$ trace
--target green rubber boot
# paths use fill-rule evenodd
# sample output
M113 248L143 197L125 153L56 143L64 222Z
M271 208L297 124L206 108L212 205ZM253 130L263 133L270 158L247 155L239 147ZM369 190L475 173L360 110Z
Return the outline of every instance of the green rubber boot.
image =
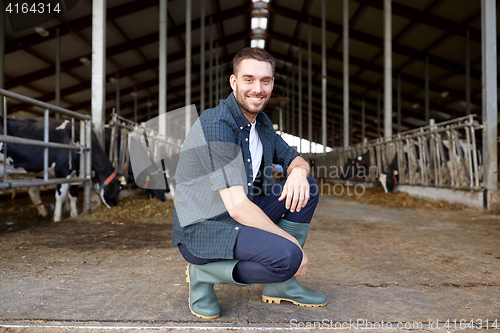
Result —
M210 263L202 265L189 264L186 269L187 281L189 285L189 307L191 312L196 316L205 319L213 319L219 317L220 313L220 309L218 305L218 301L213 288L215 284L229 284L237 286L248 286L248 284L239 283L234 281L233 276L233 269L239 260L226 260L222 261Z
M284 282L279 283L263 284L262 299L265 302L280 304L281 301L289 301L296 305L310 307L319 307L327 305L327 300L326 296L322 294L309 292L300 285L295 277L293 277ZM281 228L296 238L301 246L303 247L305 243L309 229L309 224L293 222L283 219L282 219L276 224Z

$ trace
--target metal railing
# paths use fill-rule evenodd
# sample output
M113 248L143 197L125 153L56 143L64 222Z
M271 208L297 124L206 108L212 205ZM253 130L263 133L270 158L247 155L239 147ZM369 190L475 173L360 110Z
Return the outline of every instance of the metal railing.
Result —
M182 142L160 134L157 130L148 127L148 123L143 123L139 124L125 118L113 112L110 122L104 126L111 128L111 132L109 158L115 168L116 171L123 175L127 175L129 171L130 162L129 147L129 137L133 136L148 148L147 153L150 159L161 167L161 159L179 154ZM173 174L167 174L169 182Z
M483 171L481 150L477 148L477 134L484 127L475 120L476 115L471 115L436 124L434 124L397 134L389 138L381 138L343 148L337 148L326 154L304 154L307 159L314 160L315 168L314 173L317 178L340 178L342 173L346 173L345 166L349 159L353 159L368 153L370 161L370 168L363 173L358 174L357 180L364 181L376 182L379 174L387 169L397 155L397 160L399 179L399 184L427 186L469 190L480 190Z
M7 169L5 164L3 179L0 180L0 189L4 189L50 185L57 185L65 183L78 184L84 184L84 211L90 212L91 167L91 116L80 114L61 107L56 106L46 103L21 95L0 89L0 95L3 96L3 134L0 134L0 142L3 142L4 155L6 158L8 151L8 143L44 147L43 154L43 179L7 179ZM8 98L40 108L44 110L44 137L43 141L24 138L9 135L7 125L7 98ZM80 157L79 176L68 178L49 178L49 148L71 150L80 152ZM71 142L67 144L63 144L54 142L50 142L49 133L49 112L51 111L71 118L72 134ZM74 135L75 118L80 121L80 133L79 144L75 144Z

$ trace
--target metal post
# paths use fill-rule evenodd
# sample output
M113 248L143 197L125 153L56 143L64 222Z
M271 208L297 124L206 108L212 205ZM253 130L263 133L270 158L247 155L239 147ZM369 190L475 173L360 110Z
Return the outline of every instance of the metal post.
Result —
M200 96L200 114L205 110L205 1L201 0L201 26L200 57L201 55L200 64L201 67L200 72L201 89Z
M185 74L185 106L188 107L191 105L191 43L191 35L192 31L191 26L191 0L186 0L186 42L185 59L186 63ZM185 135L187 136L191 126L191 113L186 109L185 118Z
M290 79L289 74L290 76L290 71L286 71L286 96L287 102L285 106L285 114L286 120L284 126L286 127L282 130L287 133L290 133L290 121L289 123L290 115Z
M398 125L397 132L400 133L401 131L401 81L400 74L398 74L398 79L397 98L397 127Z
M296 135L295 128L295 102L296 98L295 81L296 83L295 76L295 66L292 65L292 86L291 90L292 100L292 109L290 115L291 119L291 123L290 134L295 135Z
M61 62L60 56L61 54L61 44L60 31L59 27L57 27L56 32L56 55L55 64L56 68L55 83L55 100L56 106L60 106L60 100L61 94L60 84ZM54 118L59 119L60 118L60 114L56 113Z
M348 0L344 0L343 3L343 86L343 119L344 147L349 147L349 9Z
M364 144L365 140L365 101L363 97L362 102L362 141Z
M381 109L380 104L381 100L380 91L380 87L378 87L377 92L377 137L380 137L381 135L381 128L380 123Z
M322 135L323 153L326 153L327 139L327 122L326 118L327 110L327 98L326 94L327 84L327 69L326 46L326 0L322 0L322 61Z
M147 110L147 120L150 120L151 118L151 108L152 104L150 100L150 96L148 94Z
M482 83L483 101L482 105L483 109L482 114L483 124L485 127L483 131L484 176L483 183L487 191L496 190L498 178L497 173L497 110L497 52L496 19L496 4L495 0L481 0L481 16L482 50ZM490 208L488 202L486 208Z
M309 148L309 152L313 151L312 150L312 140L313 142L312 133L312 49L312 31L311 18L309 18L308 33L308 132Z
M471 112L471 95L470 74L470 65L471 67L470 58L470 31L468 28L466 31L466 61L465 59L466 65L466 115L469 115Z
M106 73L105 67L106 57L106 0L92 2L92 82L91 91L92 99L91 103L92 121L98 140L102 147L104 146L104 137L103 132L104 128L105 108L105 97L106 93L105 89L106 81L105 83Z
M167 0L160 0L160 4L159 23L160 27L159 36L159 100L158 110L160 119L159 126L159 131L160 135L166 135L166 125L167 127L165 116L167 108Z
M430 115L430 110L429 101L430 103L429 96L429 66L428 55L426 55L425 62L425 121L427 125L429 123Z
M303 43L299 42L299 49L298 60L299 64L298 71L298 124L299 148L299 152L302 153L302 141L303 137L302 118L302 44Z
M279 130L281 134L282 136L284 132L283 129L283 107L281 106L278 107L279 113Z
M2 14L0 18L0 89L4 89L4 70L5 48L5 13L2 13ZM3 115L6 108L4 108L4 104L6 105L6 103L1 103L0 104L0 115ZM0 8L4 9L5 7L4 0L0 0ZM3 173L6 174L6 172Z
M48 147L44 147L43 163L44 167L44 172L43 170L44 177L44 181L48 181L48 177L49 159L49 149ZM49 110L45 108L44 113L44 142L47 143L49 142Z
M218 44L216 41L215 46L216 47L215 54L215 58L216 56L215 63L215 83L214 81L215 89L215 105L217 105L219 100L219 82L218 84L219 76L219 53Z
M384 137L388 138L392 136L392 23L391 0L384 0Z
M3 96L2 103L1 103L3 111L4 110L6 111L2 114L3 120L3 135L8 135L7 126L7 97ZM4 143L3 148L4 159L4 163L8 155L7 151L8 147L7 143ZM5 167L3 178L3 181L6 182L7 178L7 172Z
M331 135L332 143L332 147L335 147L335 118L333 115L331 118Z
M116 78L116 114L119 115L120 115L120 80L119 73L117 73Z
M132 93L134 100L134 118L133 118L135 123L139 122L138 121L138 97L137 88L134 89L136 90Z
M212 16L210 16L209 25L210 36L209 49L209 101L209 107L212 108L214 107L213 100L214 96L213 95L214 91L213 86L213 31Z

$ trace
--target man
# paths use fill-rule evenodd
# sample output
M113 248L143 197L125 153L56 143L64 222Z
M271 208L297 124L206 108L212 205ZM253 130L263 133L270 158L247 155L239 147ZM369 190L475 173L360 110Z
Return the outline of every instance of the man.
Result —
M257 48L244 48L233 58L233 73L229 79L233 92L215 108L206 110L200 117L199 122L208 146L209 161L196 161L204 152L181 154L176 176L177 183L184 181L190 183L189 167L179 167L184 163L194 166L205 165L215 174L204 187L217 191L226 209L224 213L190 224L181 223L178 212L183 208L184 203L176 201L172 242L172 246L178 245L180 252L189 264L186 272L189 285L189 308L194 315L208 320L220 316L220 309L213 288L213 284L228 284L239 286L263 284L262 301L279 304L282 300L290 301L297 305L315 307L326 305L328 299L323 295L306 291L294 277L306 274L308 260L303 248L319 195L316 181L308 175L310 170L307 162L275 132L269 119L262 111L273 93L275 60L264 50ZM241 155L245 178L243 182L232 176L231 167L217 167L216 155L225 155L217 150L215 143L237 144ZM282 165L288 176L284 181L271 185L273 163ZM228 161L238 160L231 149L227 149ZM193 127L185 141L192 141Z

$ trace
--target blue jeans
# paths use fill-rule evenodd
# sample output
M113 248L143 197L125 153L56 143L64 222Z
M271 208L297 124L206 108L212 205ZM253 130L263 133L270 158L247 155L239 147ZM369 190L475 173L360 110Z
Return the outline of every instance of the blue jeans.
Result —
M234 259L239 260L233 271L233 277L236 282L251 284L276 283L288 280L296 273L302 260L302 252L298 246L289 240L275 234L255 228L241 225L234 248ZM310 188L310 197L306 206L302 208L300 212L290 212L285 206L286 199L282 201L278 201L285 180L275 184L271 188L271 195L254 197L253 202L260 207L275 224L282 218L292 222L301 223L310 223L319 199L319 191L318 184L312 177L308 177ZM199 265L226 259L204 259L193 256L184 244L179 244L179 250L186 261Z

